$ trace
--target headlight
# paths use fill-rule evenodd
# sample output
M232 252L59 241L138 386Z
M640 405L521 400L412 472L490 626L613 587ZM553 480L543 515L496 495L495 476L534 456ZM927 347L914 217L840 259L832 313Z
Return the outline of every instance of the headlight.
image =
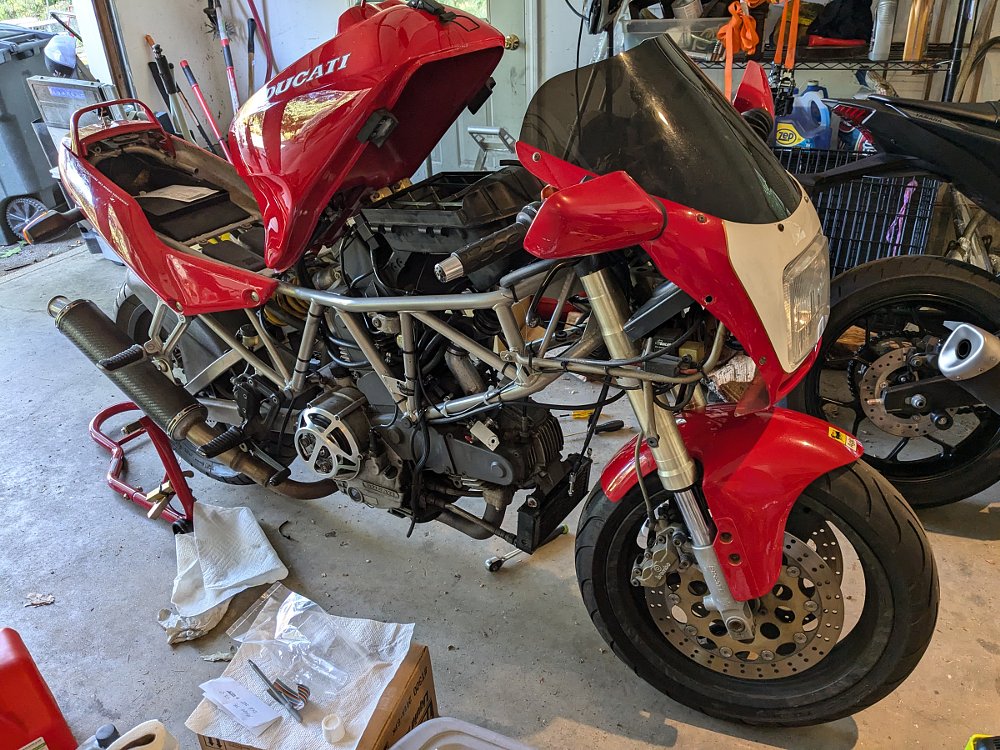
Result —
M830 314L830 273L828 245L824 236L818 235L808 247L785 267L782 280L787 331L788 359L796 367L804 361L820 339Z

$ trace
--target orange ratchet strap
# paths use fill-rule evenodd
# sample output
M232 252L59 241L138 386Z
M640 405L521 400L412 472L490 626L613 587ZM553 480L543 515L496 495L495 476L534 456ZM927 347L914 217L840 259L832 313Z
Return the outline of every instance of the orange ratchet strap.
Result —
M786 0L779 25L779 32L775 52L774 63L780 66L782 51L785 45L786 28L788 28L788 40L783 67L789 71L794 68L798 31L800 0ZM790 15L790 24L788 22Z
M725 69L725 95L728 101L732 99L732 75L734 55L737 50L752 54L760 41L756 28L755 20L750 16L750 9L770 0L736 0L729 5L730 19L717 33L717 38L723 43L726 52Z
M750 9L774 0L736 0L729 5L731 18L717 33L717 38L723 43L726 52L724 80L725 95L728 100L732 99L733 68L734 56L738 50L752 55L761 41L757 32L755 20L750 16ZM782 15L774 62L779 65L785 42L785 32L789 15L792 20L784 66L790 70L794 65L800 0L786 0Z

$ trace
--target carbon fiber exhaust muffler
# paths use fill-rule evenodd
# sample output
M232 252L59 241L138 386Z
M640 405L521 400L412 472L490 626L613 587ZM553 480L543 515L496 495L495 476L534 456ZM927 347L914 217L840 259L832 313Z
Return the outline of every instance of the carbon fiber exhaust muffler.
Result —
M207 409L182 387L172 381L159 371L152 361L145 359L111 370L101 367L98 363L116 356L133 346L135 342L90 300L69 301L66 297L58 296L48 302L48 313L54 318L57 329L73 343L79 350L161 429L173 440L187 440L197 447L203 446L220 434L221 430L206 423ZM337 492L337 484L332 480L310 483L303 483L288 479L275 485L270 484L277 473L272 466L239 448L234 448L214 457L262 486L270 486L281 494L298 499L315 499Z
M204 424L207 417L207 409L181 387L162 374L150 359L143 359L132 364L112 370L97 367L159 427L173 440L185 440L193 425ZM118 355L136 343L90 300L69 301L64 297L56 297L48 303L48 313L54 317L57 329L65 336L94 364Z

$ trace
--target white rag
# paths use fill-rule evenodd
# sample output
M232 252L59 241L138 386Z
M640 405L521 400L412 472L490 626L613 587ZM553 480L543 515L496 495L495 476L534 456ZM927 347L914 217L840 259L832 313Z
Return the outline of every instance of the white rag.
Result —
M171 601L180 617L195 617L221 604L247 588L284 579L289 572L267 539L251 510L245 507L225 508L197 502L194 507L194 533L176 535L177 570Z
M281 666L265 646L253 642L242 645L222 675L239 681L270 705L275 705L282 718L258 737L208 700L202 700L186 722L187 729L202 735L243 744L263 750L314 750L321 747L331 747L340 750L353 750L368 724L382 694L409 650L412 637L413 624L384 623L365 619L346 618L323 613L331 629L351 639L369 657L358 661L349 668L347 684L333 695L314 684L308 703L302 712L303 724L297 723L267 696L263 684L248 665L251 659L272 679L282 673ZM345 736L339 743L327 744L323 737L321 725L323 718L331 713L339 715L347 728ZM273 599L263 607L250 630L257 630L257 624L274 615L282 602Z

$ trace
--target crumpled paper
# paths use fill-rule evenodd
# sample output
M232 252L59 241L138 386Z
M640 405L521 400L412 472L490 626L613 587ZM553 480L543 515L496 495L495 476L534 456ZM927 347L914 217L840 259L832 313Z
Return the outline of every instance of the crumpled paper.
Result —
M192 617L183 617L172 609L161 609L158 614L157 621L166 632L168 644L174 644L194 640L203 636L212 630L223 618L229 607L228 600L205 612Z
M194 533L176 535L177 571L171 601L179 616L189 618L205 613L248 588L285 579L288 571L267 539L250 509L245 507L225 508L199 503L194 506Z
M187 729L206 736L241 743L264 750L291 750L322 747L332 747L344 750L355 748L374 711L383 692L409 650L412 638L413 624L383 623L371 620L347 618L325 614L333 628L354 640L370 656L350 667L347 684L333 695L314 686L308 704L302 712L303 723L299 724L278 707L283 719L257 737L207 700L202 700L186 722ZM255 643L245 643L222 674L237 680L271 705L276 705L266 694L264 685L247 664L252 659L272 679L281 672L281 666L266 646ZM330 745L323 738L321 724L323 717L332 713L339 715L345 724L346 734L341 742ZM275 614L282 602L271 599L255 619L254 625Z

